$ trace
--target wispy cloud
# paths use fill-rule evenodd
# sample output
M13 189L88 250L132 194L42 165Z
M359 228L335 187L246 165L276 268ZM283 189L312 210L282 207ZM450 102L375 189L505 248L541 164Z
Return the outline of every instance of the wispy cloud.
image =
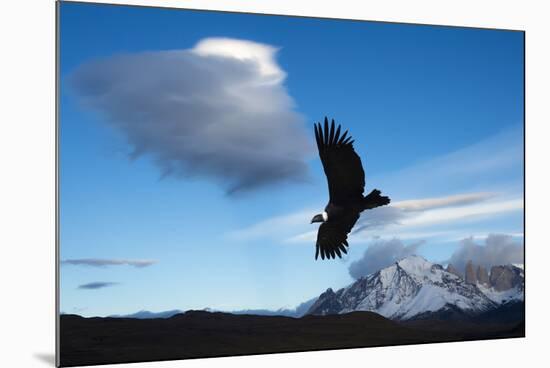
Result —
M402 225L411 227L414 226L425 226L443 223L453 222L459 220L466 221L472 221L477 220L482 217L492 216L514 211L521 211L523 208L523 198L503 200L480 204L475 204L454 208L441 208L432 210L424 211L413 216L408 217L402 220Z
M496 196L496 193L482 192L477 193L464 193L451 195L442 197L414 199L395 202L388 206L377 208L363 213L358 223L354 232L358 233L366 229L383 228L393 225L398 226L402 228L407 225L412 226L418 226L427 225L429 221L433 221L445 222L454 217L474 216L478 212L483 212L498 211L498 206L494 204L479 208L475 207L485 201Z
M283 240L284 243L311 243L316 241L318 229L316 227L315 230L312 230L308 231L295 235L289 237Z
M113 266L127 265L139 268L147 267L153 265L158 261L152 260L142 260L120 259L110 259L90 258L85 259L71 259L63 260L62 264L82 266L100 267Z
M312 217L316 212L314 209L305 209L299 211L283 215L275 216L251 225L247 227L230 232L228 235L231 238L239 240L256 239L276 237L280 237L281 231L290 232L296 232L303 228L303 226L309 224Z
M303 181L307 179L308 168L307 161L313 150L302 116L295 111L294 101L283 84L286 75L276 60L277 47L252 41L224 38L206 38L190 49L145 52L120 55L87 63L79 67L69 78L70 85L86 106L101 113L108 124L125 136L132 149L131 158L147 155L151 157L162 175L189 176L211 179L224 187L229 194L253 189L276 183Z
M119 284L115 282L90 282L92 283L83 284L78 286L79 289L83 289L92 290L104 288L113 286Z
M442 201L435 207L427 206L422 210L418 209L413 211L400 209L400 202L394 203L398 210L391 219L378 220L376 211L368 211L361 219L352 236L353 242L366 242L371 240L373 236L379 236L387 238L396 237L404 239L430 239L435 238L446 241L452 241L472 234L466 230L470 224L499 218L497 217L524 210L522 198L510 199L497 199L486 201L487 196L479 196L479 203L471 202L466 205L460 205L453 201L449 201L449 207L441 206ZM431 203L432 199L427 199L425 203ZM423 200L415 201L414 202L422 202ZM410 203L412 201L403 201Z
M517 241L521 242L524 237L524 233L521 231L509 231L490 229L492 230L479 231L470 233L467 238L464 237L464 233L454 232L454 237L449 239L450 241L459 242L463 241L465 239L470 239L474 241L485 241L489 234L496 234L509 237Z
M522 124L517 124L481 141L449 153L410 166L396 171L383 174L371 179L379 187L396 200L396 195L403 199L407 197L411 198L420 197L425 193L439 194L443 195L452 193L469 192L497 191L502 192L511 188L517 193L523 189L523 157Z
M422 239L435 237L456 236L456 232L452 228L457 225L494 217L523 209L523 202L522 198L510 199L500 199L496 193L480 192L455 194L444 197L414 199L396 202L388 206L378 208L364 212L357 224L351 236L352 241L364 242L372 240L373 235L380 236L385 235L391 237L397 236L406 239ZM283 243L310 243L316 239L317 228L312 229L308 219L314 211L306 210L268 219L234 233L249 238L284 237Z
M477 193L473 193L459 194L442 197L407 200L396 203L392 206L406 211L422 211L445 207L450 207L459 206L476 203L486 200L495 196L495 193L485 192L481 192Z

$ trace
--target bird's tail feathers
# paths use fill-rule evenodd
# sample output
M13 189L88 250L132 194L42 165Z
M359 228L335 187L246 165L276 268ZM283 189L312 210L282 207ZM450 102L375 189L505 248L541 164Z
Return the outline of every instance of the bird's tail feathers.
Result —
M378 207L386 205L390 203L390 198L386 196L382 196L380 190L376 189L372 190L366 197L365 195L363 202L364 210L372 209Z

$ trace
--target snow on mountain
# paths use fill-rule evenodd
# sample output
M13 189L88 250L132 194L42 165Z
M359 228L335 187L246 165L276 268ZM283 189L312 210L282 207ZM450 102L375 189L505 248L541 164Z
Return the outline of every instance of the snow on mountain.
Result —
M489 288L484 285L477 285L480 290L490 299L497 304L501 304L518 301L524 301L524 293L522 288L513 288L508 290L502 291L496 291L493 287Z
M512 264L514 265L495 266L491 268L489 285L478 282L476 285L488 298L498 304L520 301L524 301L524 269L522 264Z
M452 273L445 271L441 265L431 263L419 256L409 256L375 273L359 279L350 285L335 292L330 289L323 293L310 308L307 314L337 314L355 311L372 311L394 320L406 320L427 312L434 312L447 308L458 308L464 313L474 315L495 308L498 304L489 298L475 285L466 283L464 279Z
M298 318L306 314L310 307L318 298L312 298L300 304L294 308L280 308L276 310L264 309L247 309L228 311L222 311L224 312L234 314L250 314L255 315L278 316L282 316Z

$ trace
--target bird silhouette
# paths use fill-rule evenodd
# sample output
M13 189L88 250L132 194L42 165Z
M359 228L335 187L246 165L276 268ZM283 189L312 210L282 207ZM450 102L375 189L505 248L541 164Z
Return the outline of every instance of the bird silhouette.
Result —
M382 195L378 189L372 190L367 196L363 196L365 181L365 176L360 157L356 153L353 147L354 141L347 130L340 136L341 127L339 124L336 129L334 119L330 124L325 116L324 129L320 123L315 124L315 136L320 157L328 183L329 195L329 201L325 208L323 213L315 215L310 222L321 222L317 235L315 259L320 255L322 259L329 258L342 257L342 253L347 253L348 242L347 237L358 219L362 211L390 204L390 198Z

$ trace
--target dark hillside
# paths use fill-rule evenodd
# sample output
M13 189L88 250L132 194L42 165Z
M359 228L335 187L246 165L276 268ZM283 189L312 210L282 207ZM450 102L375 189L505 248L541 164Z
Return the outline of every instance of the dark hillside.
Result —
M518 337L524 334L512 328L519 324L496 327L489 332L479 325L469 326L466 334L457 326L445 323L444 329L432 329L432 321L417 321L416 325L409 326L392 321L372 312L356 312L339 315L317 316L310 315L300 318L276 316L238 315L197 311L190 311L167 319L96 318L85 318L74 315L61 315L61 366L69 366L210 357L315 350L451 341L464 338L477 339L500 337Z

